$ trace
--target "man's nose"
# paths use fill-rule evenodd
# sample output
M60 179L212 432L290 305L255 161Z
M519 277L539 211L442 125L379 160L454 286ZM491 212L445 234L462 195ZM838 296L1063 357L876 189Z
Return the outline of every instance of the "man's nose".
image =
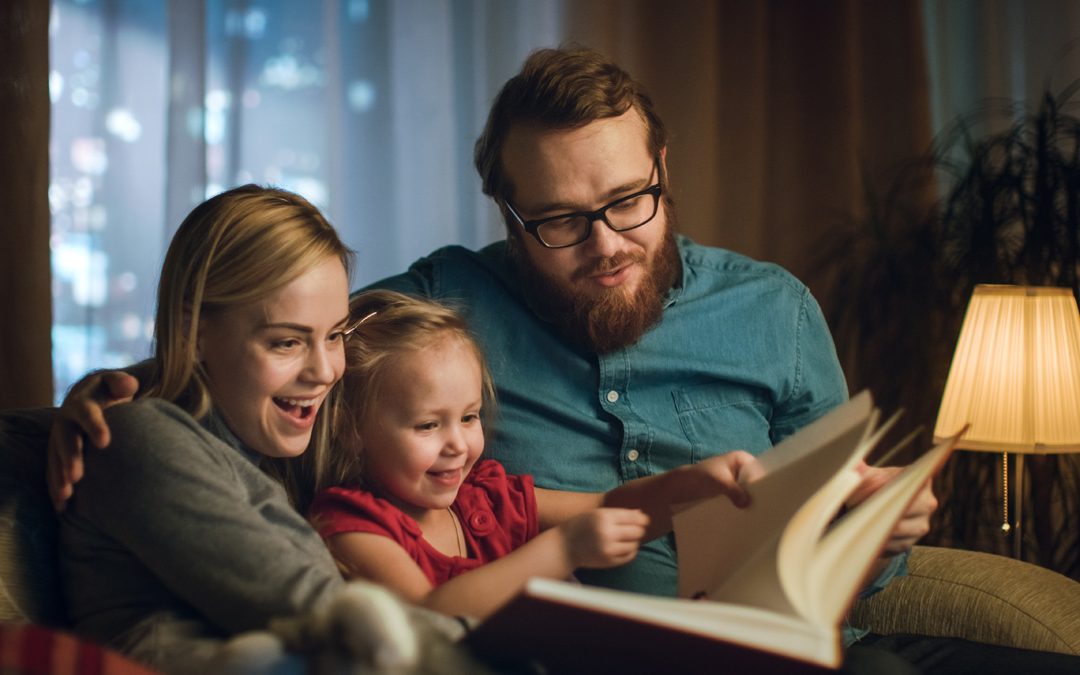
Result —
M583 244L591 255L597 257L612 257L621 247L622 235L611 228L603 219L598 217L592 220L590 236Z

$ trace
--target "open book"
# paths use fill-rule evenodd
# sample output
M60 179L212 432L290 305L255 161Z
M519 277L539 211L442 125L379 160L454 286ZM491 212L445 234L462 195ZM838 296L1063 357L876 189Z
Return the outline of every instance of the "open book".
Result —
M673 519L679 555L679 598L663 598L544 579L530 579L522 593L480 625L469 639L477 650L495 659L535 659L554 672L811 672L839 667L842 657L840 624L892 530L920 490L950 455L956 438L933 447L865 501L837 517L860 478L856 469L897 418L880 426L869 393L865 391L759 456L768 473L747 486L753 503L745 509L736 508L724 495L677 508Z

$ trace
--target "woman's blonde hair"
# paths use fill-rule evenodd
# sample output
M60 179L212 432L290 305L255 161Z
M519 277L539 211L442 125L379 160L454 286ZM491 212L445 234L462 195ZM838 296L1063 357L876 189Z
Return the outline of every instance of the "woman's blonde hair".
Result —
M197 338L200 322L207 313L257 301L278 290L331 257L339 258L348 274L354 256L319 210L302 197L284 190L248 184L222 193L198 205L183 221L173 237L165 257L158 288L154 345L155 380L145 394L174 402L201 420L213 406L206 374L197 355ZM312 436L312 444L299 461L269 461L267 469L284 483L295 505L305 505L310 494L323 483L328 464L328 442L339 395L328 396Z
M363 482L363 442L361 431L368 415L372 414L383 386L395 373L395 361L403 355L418 352L444 340L458 340L473 352L481 369L482 392L482 417L485 424L493 417L495 404L495 388L481 349L460 315L451 308L437 302L392 291L376 290L357 294L351 302L350 316L359 323L352 332L346 346L346 369L343 379L343 394L348 410L344 412L337 427L333 476L339 484Z

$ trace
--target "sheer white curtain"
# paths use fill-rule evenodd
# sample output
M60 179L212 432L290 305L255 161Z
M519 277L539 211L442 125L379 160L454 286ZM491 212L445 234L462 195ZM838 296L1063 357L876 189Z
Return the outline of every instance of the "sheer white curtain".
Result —
M533 48L558 44L563 38L560 0L199 0L54 0L50 34L50 88L53 104L50 202L53 220L54 357L58 396L89 368L120 366L149 355L154 289L165 246L182 217L203 198L244 182L278 185L299 192L321 206L358 254L355 286L405 269L413 260L443 244L480 246L501 236L497 213L483 197L471 162L472 148L493 95Z

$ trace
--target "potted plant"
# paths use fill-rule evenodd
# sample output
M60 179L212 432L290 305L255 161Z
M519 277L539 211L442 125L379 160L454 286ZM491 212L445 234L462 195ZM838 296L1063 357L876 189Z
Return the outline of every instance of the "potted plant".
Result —
M869 387L884 410L903 408L928 431L932 429L966 304L976 283L1066 286L1080 292L1080 119L1070 113L1080 82L1056 94L1047 93L1033 112L1011 105L991 106L955 121L927 154L898 169L883 192L867 186L864 210L836 228L827 239L816 269L828 291L822 301L853 391ZM1056 455L1029 459L1024 558L1080 579L1080 456ZM1001 521L1000 460L981 454L958 453L938 478L935 486L942 503L929 542L1006 553L1009 542L989 524Z

